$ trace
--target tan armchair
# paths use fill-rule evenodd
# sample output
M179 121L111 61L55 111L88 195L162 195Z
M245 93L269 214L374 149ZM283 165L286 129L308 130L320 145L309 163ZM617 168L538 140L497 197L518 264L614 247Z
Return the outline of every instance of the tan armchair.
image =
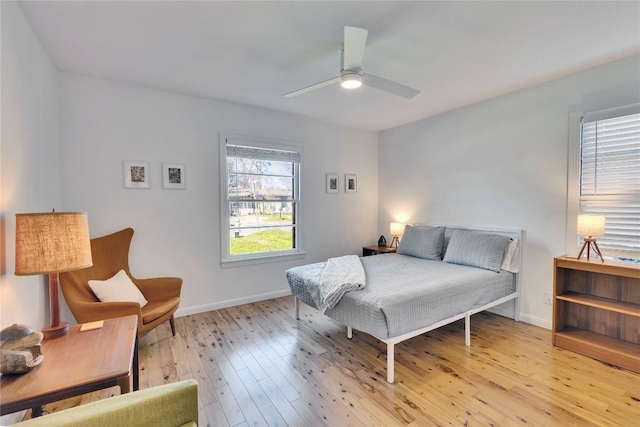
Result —
M134 278L130 272L128 259L131 240L134 232L131 227L118 232L91 240L93 266L85 269L60 273L60 283L66 302L78 323L84 323L134 314L138 316L138 337L142 337L154 328L167 320L170 320L171 330L175 337L175 330L174 314L179 305L182 279L173 277L141 279ZM135 302L101 302L94 294L88 284L88 280L107 280L123 269L149 302L141 309L139 304Z

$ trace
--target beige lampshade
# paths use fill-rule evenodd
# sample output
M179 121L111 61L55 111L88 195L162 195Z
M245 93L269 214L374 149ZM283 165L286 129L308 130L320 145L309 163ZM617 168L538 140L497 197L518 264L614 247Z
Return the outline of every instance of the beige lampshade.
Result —
M606 216L601 215L580 214L582 215L578 215L577 232L578 235L587 236L600 236L604 235L605 229L605 222Z
M50 213L16 214L16 234L15 275L33 275L70 271L92 266L92 261L87 212L52 212Z
M404 230L405 224L401 223L391 223L390 226L390 234L393 236L399 236L403 234Z

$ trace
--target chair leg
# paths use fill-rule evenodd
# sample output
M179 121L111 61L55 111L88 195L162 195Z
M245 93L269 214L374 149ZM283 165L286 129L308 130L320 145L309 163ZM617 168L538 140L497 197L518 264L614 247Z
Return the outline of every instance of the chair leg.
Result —
M175 320L173 314L170 319L170 324L173 336L177 335L176 334L175 329Z

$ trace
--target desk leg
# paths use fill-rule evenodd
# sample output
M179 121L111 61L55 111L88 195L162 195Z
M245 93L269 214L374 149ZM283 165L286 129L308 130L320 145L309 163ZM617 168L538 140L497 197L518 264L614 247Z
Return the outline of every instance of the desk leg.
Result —
M132 366L131 372L125 377L118 378L117 382L121 390L121 394L130 393L131 391L135 391L139 390L139 371L138 348L138 340L137 335L134 344Z
M43 410L43 406L39 405L39 406L32 407L31 418L34 418L42 416Z
M119 377L117 380L118 385L120 388L120 395L124 394L129 393L132 391L132 375L128 375L123 377Z
M139 370L138 347L138 337L136 336L134 348L133 361L133 391L138 391L139 389Z

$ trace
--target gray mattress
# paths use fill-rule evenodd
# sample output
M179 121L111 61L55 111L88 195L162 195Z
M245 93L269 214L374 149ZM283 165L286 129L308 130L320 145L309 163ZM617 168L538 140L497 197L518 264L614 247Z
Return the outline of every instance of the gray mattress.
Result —
M440 321L482 306L515 292L515 275L503 270L498 273L477 268L395 254L387 254L361 258L366 277L366 287L362 290L348 292L334 308L326 310L325 314L338 322L380 338L391 338L430 326ZM309 283L320 282L325 262L296 267L285 271L293 295L317 309L307 289Z

